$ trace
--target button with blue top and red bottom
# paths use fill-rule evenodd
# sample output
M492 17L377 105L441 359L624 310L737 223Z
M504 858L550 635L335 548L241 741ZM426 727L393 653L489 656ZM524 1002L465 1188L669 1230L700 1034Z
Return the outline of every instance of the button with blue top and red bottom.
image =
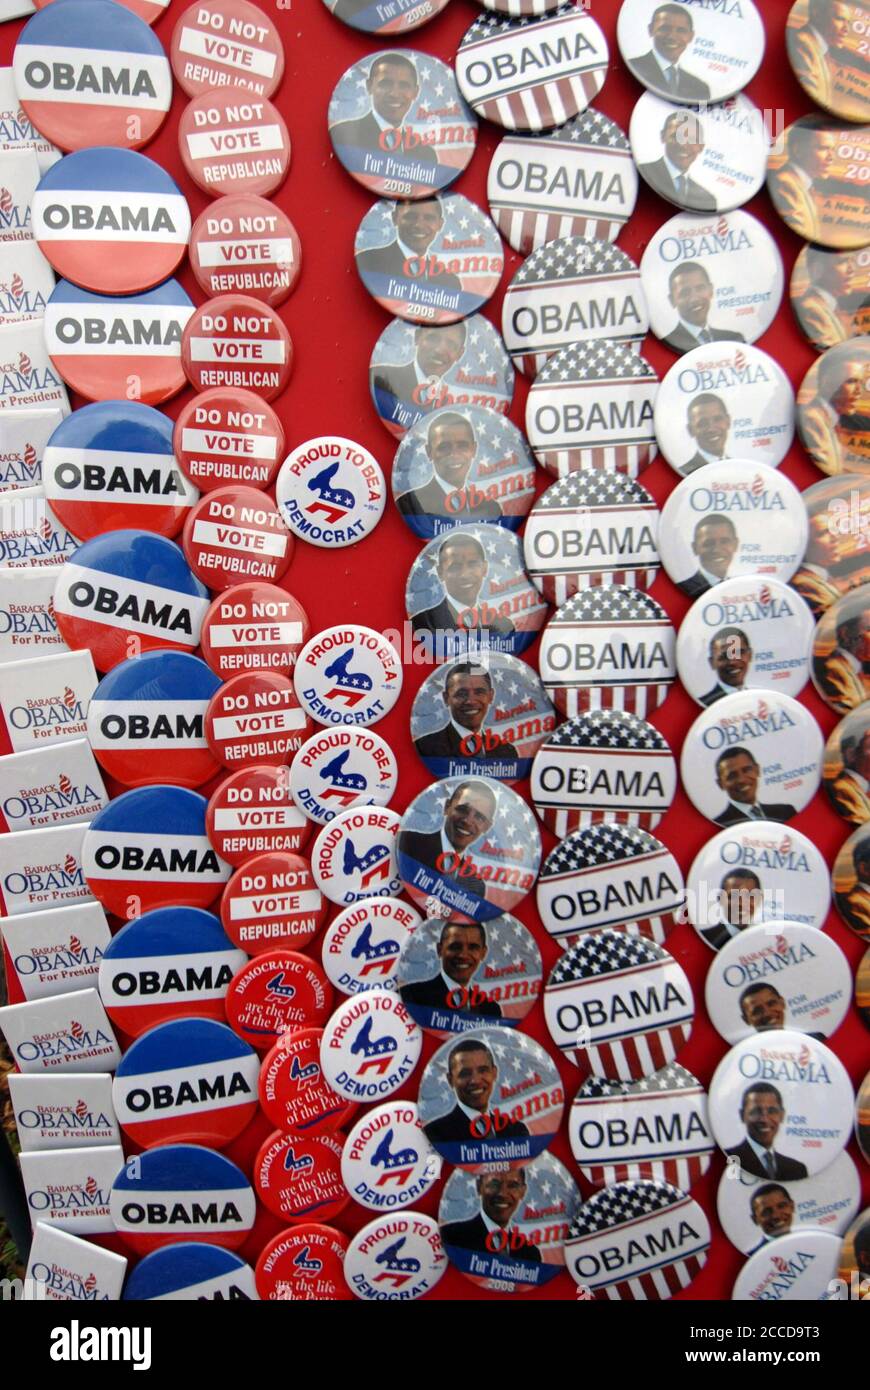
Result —
M110 1212L117 1232L128 1247L142 1256L179 1241L204 1242L233 1249L242 1245L252 1229L256 1214L256 1201L252 1187L239 1167L221 1154L197 1144L170 1143L138 1155L136 1164L125 1164L114 1181L110 1197Z
M238 1256L225 1248L201 1241L166 1246L147 1255L136 1265L127 1280L123 1295L123 1301L258 1301L253 1269Z

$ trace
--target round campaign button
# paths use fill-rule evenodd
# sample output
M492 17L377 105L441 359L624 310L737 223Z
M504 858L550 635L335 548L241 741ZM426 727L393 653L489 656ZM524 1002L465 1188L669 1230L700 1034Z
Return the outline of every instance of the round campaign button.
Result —
M203 785L220 770L206 743L204 721L207 704L220 685L219 680L200 659L189 653L159 649L120 662L98 683L87 708L87 736L101 768L126 786L152 785L157 764L162 782L193 789Z
M723 341L751 343L763 335L774 320L782 298L784 282L782 258L773 237L764 226L746 211L739 210L715 216L681 212L663 225L647 244L639 267L653 332L678 354L697 347Z
M820 695L831 708L843 715L870 698L870 663L865 653L870 633L870 585L865 584L846 593L822 614L816 626L812 648L812 680Z
M205 713L205 736L213 756L230 770L265 764L285 765L300 748L312 725L299 705L290 677L279 672L245 673L232 678L213 693Z
M548 607L526 575L520 538L503 528L483 525L459 529L429 542L411 567L405 591L405 605L417 642L438 661L487 651L519 654L531 645L545 620Z
M829 348L810 367L799 388L797 398L797 426L801 442L814 463L826 474L856 473L866 475L870 469L870 337L859 337Z
M676 647L677 670L685 690L701 705L710 707L726 696L745 691L776 691L779 695L798 696L808 678L814 620L808 606L789 586L776 579L753 577L725 579L695 601L681 624Z
M297 807L291 798L286 766L258 765L240 769L220 783L208 803L206 821L208 839L219 855L234 867L238 867L257 854L276 851L299 852L310 838L312 826L307 817Z
M870 948L862 956L857 969L855 979L855 1004L863 1023L870 1029Z
M126 658L158 647L192 651L198 644L208 603L207 590L192 574L179 547L170 540L143 531L120 530L89 540L60 568L54 594L54 610L59 631L71 649L89 648L98 671L107 671Z
M137 149L148 143L162 126L172 101L172 75L163 46L145 22L130 10L105 0L67 0L62 4L51 4L32 16L19 35L13 55L13 79L20 106L38 132L67 152L99 145Z
M366 448L346 438L330 435L310 439L295 447L283 463L276 484L276 500L285 524L297 536L316 546L327 548L342 548L356 543L371 534L383 515L386 496L386 484L380 464Z
M321 926L327 911L327 904L313 880L309 861L298 854L277 851L256 856L238 868L228 883L221 901L221 919L230 938L250 955L271 951L274 946L300 948L307 946Z
M274 204L253 194L220 197L200 214L191 231L189 249L191 268L200 287L211 297L227 294L242 294L276 307L285 301L296 285L301 269L301 243L295 228L288 215Z
M774 207L790 229L808 241L839 250L863 248L868 240L866 189L862 171L870 157L870 126L851 127L840 121L819 115L807 115L796 120L783 131L770 151L767 185Z
M870 830L866 824L861 824L847 839L838 852L834 862L831 877L835 906L843 922L864 940L870 941L870 858Z
M75 537L48 503L43 486L17 489L0 496L0 567L6 570L53 568L64 564L67 558L73 556L78 548Z
M255 1223L256 1199L248 1179L237 1165L218 1153L199 1144L170 1143L137 1155L136 1164L126 1163L115 1178L110 1198L110 1210L114 1227L126 1245L140 1255L179 1242L207 1242L211 1245L234 1248L243 1245Z
M442 407L408 428L398 447L392 469L392 491L398 510L414 534L427 540L461 526L489 522L518 531L534 499L535 462L520 429L504 416L484 407Z
M481 1026L444 1042L428 1061L420 1079L418 1103L421 1122L429 1141L448 1162L474 1173L517 1170L548 1148L559 1130L564 1108L564 1093L555 1063L542 1046L524 1033L501 1026Z
M289 673L310 633L310 621L300 603L284 589L261 581L235 585L215 598L202 619L201 641L203 656L212 669L224 680L243 672L276 671Z
M648 92L641 95L632 113L629 130L632 153L642 180L665 200L691 212L728 212L741 206L761 190L765 180L770 140L762 111L743 93L716 105L681 106Z
M383 718L395 704L402 688L403 672L399 655L392 644L372 629L358 625L346 626L338 625L323 630L309 640L299 653L294 670L294 680L300 704L317 723L327 726L345 724L367 726Z
M575 1097L569 1115L569 1138L573 1155L584 1179L598 1189L616 1182L652 1179L672 1183L687 1191L708 1171L715 1148L708 1124L706 1091L696 1077L679 1064L671 1064L636 1082L617 1082L594 1076L588 1077Z
M536 810L544 823L560 837L573 830L605 821L653 830L672 803L677 787L676 764L668 742L652 725L630 712L617 709L592 709L574 715L557 728L537 752L531 771L531 797Z
M109 941L100 964L99 984L100 996L112 1022L130 1037L136 1037L156 1025L180 1017L204 1017L224 1021L224 999L234 973L245 964L245 952L233 947L215 916L198 908L172 906L147 912L127 924Z
M717 1210L720 1223L730 1242L745 1255L753 1255L759 1251L776 1251L771 1243L788 1234L800 1235L805 1227L825 1230L836 1235L844 1233L860 1204L861 1184L856 1164L845 1150L821 1172L797 1182L772 1182L746 1172L736 1164L727 1166L721 1177L717 1194Z
M424 1029L442 1038L466 1032L492 1020L514 1028L530 1012L541 992L542 966L539 948L528 928L508 913L487 923L464 923L438 920L428 921L404 938L395 978L396 988L409 1013Z
M341 1155L341 1171L344 1185L355 1201L364 1207L374 1211L394 1210L412 1205L429 1191L441 1175L442 1161L423 1133L417 1105L412 1102L394 1101L371 1109L359 1120L349 1134Z
M829 1301L832 1297L831 1288L836 1287L842 1241L837 1235L813 1229L781 1235L775 1242L765 1242L745 1263L736 1281L731 1295L732 1301Z
M348 726L333 729L319 729L305 742L293 759L290 775L290 793L297 806L307 817L324 826L343 811L366 805L386 806L396 789L398 768L394 752L376 731Z
M432 784L411 801L401 821L397 851L398 871L410 895L430 916L462 921L486 921L512 910L528 894L535 882L541 858L541 840L534 816L516 791L491 779L451 777Z
M538 131L562 125L585 110L604 84L609 59L608 44L598 23L580 6L561 4L551 14L540 17L540 5L521 19L504 18L495 14L481 14L463 36L456 57L456 78L463 95L478 114L509 130Z
M479 208L462 195L450 194L417 201L381 199L364 215L356 235L354 252L356 267L365 288L389 313L410 321L442 325L462 320L482 307L495 292L504 267L504 252L496 228Z
M337 159L355 180L372 193L392 198L426 198L453 183L470 162L477 142L477 120L461 95L453 69L430 54L406 49L381 51L355 63L344 72L332 92L327 117L329 135Z
M785 35L789 62L800 84L816 104L833 114L854 122L865 123L870 121L870 81L866 56L867 12L863 0L796 0L789 13Z
M259 1081L259 1100L264 1116L280 1130L311 1133L341 1128L358 1108L333 1091L325 1081L320 1065L320 1050L324 1030L315 1027L291 1028L280 1036L263 1060Z
M277 28L267 13L247 0L199 0L180 15L173 30L170 52L173 73L180 87L189 98L220 88L252 93L264 97L271 97L282 80L284 68L283 44Z
M419 28L443 10L448 0L395 0L387 12L377 0L324 0L327 9L338 19L348 26L368 34L400 34Z
M258 1300L254 1272L240 1257L220 1247L203 1242L189 1242L153 1251L138 1263L125 1282L123 1301L193 1301Z
M813 347L819 352L852 338L870 333L870 248L841 252L813 246L804 246L795 262L790 283L791 304L797 323Z
M753 1L716 10L678 5L664 7L655 0L626 0L618 14L617 39L622 56L631 74L650 91L671 102L719 103L741 91L758 72L766 46L763 20Z
M422 1033L393 990L372 988L339 1005L324 1027L321 1044L320 1061L325 1082L344 1099L361 1103L370 1103L390 1096L408 1080L416 1067L422 1048Z
M53 511L83 542L120 528L136 528L171 537L177 534L198 494L179 468L174 458L172 421L153 407L129 400L111 400L82 406L62 420L49 438L42 459L43 486Z
M106 147L80 150L60 160L45 173L32 199L32 230L40 249L58 274L95 293L130 294L145 290L172 275L183 257L190 235L190 215L187 202L174 180L153 160L132 151Z
M291 562L295 543L285 526L281 514L272 499L255 489L238 485L210 491L190 508L183 532L184 551L194 575L214 591L223 591L235 584L249 580L277 581L285 574Z
M510 783L528 777L536 750L556 725L555 712L536 672L516 657L493 653L479 660L467 660L435 668L424 680L415 697L411 712L411 735L416 751L436 778L481 773Z
M659 511L651 494L641 483L624 475L593 468L567 473L538 498L530 514L523 539L525 562L530 578L551 603L562 605L576 597L575 609L592 617L599 609L613 612L614 618L628 604L632 613L654 615L659 606L634 591L651 586L659 571ZM612 588L606 597L591 597Z
M771 922L747 929L726 943L709 966L705 986L707 1011L718 1032L730 1045L754 1034L784 1027L824 1040L836 1031L848 1011L851 1000L851 972L848 961L837 943L825 932L792 922Z
M118 0L126 8L150 25L154 25L158 19L162 17L167 7L167 0ZM44 9L54 0L34 0L36 10Z
M870 1163L870 1072L861 1083L856 1099L855 1118L855 1134L860 1152L867 1163Z
M316 1026L324 1022L332 1003L332 992L319 966L301 953L270 946L240 968L230 984L226 996L226 1019L235 1032L259 1051L268 1052L289 1031L305 1026ZM230 934L238 935L238 928Z
M565 1261L582 1297L600 1300L629 1301L666 1300L690 1284L704 1266L711 1240L710 1224L702 1207L681 1189L664 1182L641 1179L609 1185L584 1203L571 1225L565 1245Z
M634 479L656 455L653 410L660 384L654 369L628 344L605 339L588 341L564 348L544 364L528 392L525 418L527 435L538 462L559 478L578 469L627 474Z
M255 1272L256 1287L260 1299L271 1301L348 1301L352 1298L344 1279L343 1265L350 1238L342 1232L317 1223L302 1223L274 1235L264 1247L257 1261Z
M817 618L845 593L870 581L870 477L853 474L842 474L820 481L803 491L802 498L808 516L809 536L802 564L791 580L791 585L802 595Z
M381 334L372 352L369 369L369 383L373 404L384 426L399 440L408 428L440 406L483 405L503 415L508 413L514 393L515 373L498 331L480 314L442 327L416 326L395 318Z
M614 242L634 209L639 186L627 139L619 126L598 111L590 110L547 132L532 136L506 135L498 145L489 168L487 191L490 212L501 233L515 250L527 254L553 240L576 237ZM611 327L617 324L616 313L604 306L605 314L613 313Z
M225 1023L208 1018L184 1018L159 1024L135 1039L119 1063L112 1088L114 1109L125 1135L146 1150L168 1144L189 1143L222 1149L244 1129L256 1112L259 1059L251 1047L235 1035Z
M300 1135L276 1132L264 1142L254 1161L253 1177L255 1190L260 1201L276 1216L288 1221L328 1220L339 1214L351 1199L341 1175L341 1159L344 1137L331 1134Z
M107 297L93 294L64 280L59 281L46 305L44 322L45 342L50 359L66 384L90 401L139 400L148 405L157 405L179 393L186 384L181 358L182 332L194 309L188 296L176 279L171 279L152 289L136 295ZM109 0L64 0L63 9L70 3L105 3Z
M475 1175L461 1170L454 1171L443 1190L438 1214L443 1245L450 1262L479 1287L501 1293L521 1292L546 1284L564 1270L564 1240L581 1201L579 1189L565 1166L551 1154L545 1152L521 1168Z
M194 311L187 321L181 341L181 360L188 380L196 391L218 387L250 390L264 400L271 401L286 388L293 366L293 348L289 333L280 316L270 305L245 295L227 294L211 300Z
M544 630L539 655L540 677L562 715L576 715L592 710L612 710L647 716L666 699L675 674L675 631L664 609L647 594L621 584L609 587L580 589L559 608ZM619 728L617 719L600 728Z
M207 90L192 99L182 111L178 126L178 137L181 160L192 181L211 197L226 194L253 194L267 197L282 185L289 171L291 146L288 129L278 109L266 98L231 89Z
M434 1218L411 1210L388 1217L378 1217L360 1230L351 1238L345 1260L344 1272L347 1283L357 1298L366 1301L406 1301L422 1297L437 1284L447 1269L447 1259L442 1246L438 1226Z
M823 771L823 786L835 811L844 819L855 825L864 825L870 818L870 724L870 708L861 705L847 714L829 735L825 748Z
M321 944L322 962L327 975L335 988L347 995L353 995L377 986L396 989L396 973L403 945L424 919L415 909L398 899L369 897L344 909L331 921L324 934Z
M218 895L231 872L211 847L205 835L205 799L195 792L178 786L158 785L131 789L112 801L85 826L82 844L82 868L90 890L109 912L128 921L145 910L167 906L209 907Z
M343 907L371 897L397 897L403 889L396 861L396 844L401 818L396 811L373 805L340 811L319 832L314 843L311 858L315 881L326 899Z
M245 484L264 490L274 481L284 449L283 426L272 408L253 393L233 388L215 388L198 394L183 406L176 420L173 435L173 449L179 466L186 477L205 493L231 484Z

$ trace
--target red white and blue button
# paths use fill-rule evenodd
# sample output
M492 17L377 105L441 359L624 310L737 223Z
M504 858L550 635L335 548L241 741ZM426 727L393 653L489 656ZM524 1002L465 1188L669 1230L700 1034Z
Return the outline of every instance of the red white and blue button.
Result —
M123 1301L257 1301L258 1297L252 1268L233 1252L203 1241L167 1246L144 1257L135 1267L125 1283Z
M221 1154L197 1144L170 1143L138 1155L136 1164L125 1164L115 1180L110 1197L110 1211L114 1225L125 1244L141 1255L178 1241L201 1242L232 1248L242 1245L253 1226L256 1213L256 1201L252 1187L239 1167Z

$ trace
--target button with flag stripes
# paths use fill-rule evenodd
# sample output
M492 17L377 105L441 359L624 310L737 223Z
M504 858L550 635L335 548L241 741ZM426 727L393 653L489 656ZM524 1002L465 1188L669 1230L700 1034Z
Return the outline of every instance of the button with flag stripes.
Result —
M565 1248L566 1264L578 1287L578 1295L588 1299L623 1301L666 1300L689 1285L703 1268L711 1241L710 1223L702 1207L686 1193L671 1184L651 1179L615 1183L596 1193L582 1205L569 1230Z
M652 496L642 484L621 474L591 469L565 475L540 495L531 511L523 538L526 569L534 583L551 603L562 605L576 597L574 608L590 616L599 608L616 616L620 609L646 614L653 620L660 606L640 593L629 597L629 591L649 588L659 573L659 511Z
M559 836L603 821L653 830L672 804L677 785L676 763L668 742L654 726L625 709L591 709L573 715L550 736L537 753L531 770L531 793L533 804L544 823Z
M621 584L609 587L580 589L567 600L545 627L538 661L544 685L562 714L571 716L593 710L619 710L645 716L664 703L675 675L675 631L664 609L647 594Z

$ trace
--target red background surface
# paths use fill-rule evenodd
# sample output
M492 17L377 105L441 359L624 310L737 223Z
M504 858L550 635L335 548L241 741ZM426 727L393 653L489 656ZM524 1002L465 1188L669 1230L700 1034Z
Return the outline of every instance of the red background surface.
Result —
M291 0L288 8L260 4L275 19L285 44L286 71L275 100L291 131L292 157L289 179L273 199L293 219L302 241L302 275L293 294L280 310L296 346L295 371L288 390L274 403L286 429L288 450L312 436L334 432L357 440L374 452L389 478L395 443L377 418L368 393L367 370L371 349L389 319L363 288L352 263L354 232L373 199L344 172L333 155L326 128L326 110L333 87L348 66L383 46L399 46L398 35L384 41L357 32L334 20L320 0ZM375 533L353 548L331 552L300 543L284 585L304 604L316 631L338 621L357 621L382 631L402 628L404 582L420 546L391 503ZM763 0L768 46L760 73L746 91L767 112L773 132L814 108L789 71L783 36L790 0ZM802 242L783 226L764 191L745 206L773 232L785 262L786 294L775 322L758 343L785 367L795 389L816 355L797 330L788 301L788 278ZM689 924L678 926L666 944L690 975L698 1010L693 1035L677 1059L707 1084L727 1048L707 1019L702 992L711 954ZM717 1155L709 1174L692 1189L710 1218L714 1233L707 1266L680 1299L727 1299L743 1260L718 1227L714 1200L723 1164ZM406 665L404 691L395 709L377 726L399 758L400 782L392 804L401 811L431 779L409 740L411 702L428 668ZM625 129L641 89L622 64L615 41L617 3L592 0L588 9L607 34L611 55L608 77L594 105ZM451 62L463 34L480 11L471 0L451 0L444 12L403 43ZM679 792L657 832L687 871L696 853L716 831ZM194 219L210 201L184 174L177 150L177 122L187 98L176 88L172 110L159 136L143 151L173 173L188 199ZM816 842L829 864L850 831L820 792L792 824ZM636 211L617 241L637 262L652 234L676 211L642 184ZM486 176L501 130L483 121L472 164L452 187L486 209ZM858 1087L868 1066L868 1034L853 1007L831 1043ZM676 756L698 708L677 682L651 721L668 737ZM260 1116L226 1152L249 1171L255 1152L271 1127ZM451 1267L430 1297L437 1299L491 1299ZM544 956L545 977L560 954L537 917L532 895L516 914L533 929ZM819 480L821 475L796 442L781 468L801 489ZM690 603L662 572L651 591L678 626ZM641 477L661 506L678 478L660 458ZM854 972L864 950L861 942L831 911L826 928L845 951ZM241 1253L253 1262L267 1237L282 1224L262 1210L257 1227ZM566 1272L524 1298L574 1300L574 1283ZM499 291L484 312L498 327L502 294L521 258L505 245L506 265ZM801 697L827 735L838 720L809 687ZM650 335L642 352L662 376L673 362L674 355ZM154 29L166 48L184 3L175 0ZM350 1233L374 1215L353 1204L333 1223ZM553 1052L539 1003L522 1026ZM0 62L8 63L21 23L8 23L0 34ZM560 1065L569 1105L583 1078L576 1069L566 1063ZM522 426L527 383L519 373L511 418ZM862 1171L865 1207L870 1199L870 1170L852 1140L849 1149ZM577 1177L563 1126L553 1151ZM204 298L186 267L178 275L196 305ZM441 1184L419 1208L435 1214ZM190 395L188 390L166 408L173 418ZM399 1096L415 1096L420 1070ZM539 469L539 492L554 480ZM543 829L545 855L556 841ZM436 1046L426 1037L423 1063ZM535 666L537 643L524 656ZM318 956L319 937L308 953ZM516 788L527 797L527 782Z

